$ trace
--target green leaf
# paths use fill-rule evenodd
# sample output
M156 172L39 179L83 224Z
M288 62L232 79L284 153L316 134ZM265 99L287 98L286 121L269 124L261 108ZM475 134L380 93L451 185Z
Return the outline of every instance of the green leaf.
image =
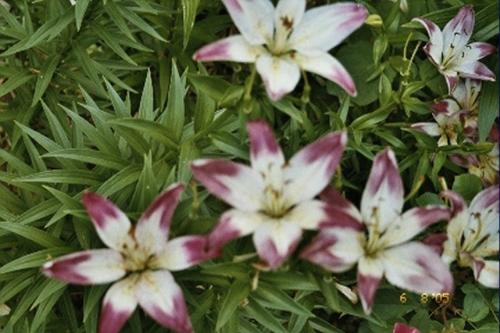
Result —
M243 95L244 91L244 87L234 85L220 78L206 75L190 74L189 73L188 77L190 81L196 89L201 91L221 105L225 106L229 106L233 105L240 100Z
M48 248L57 247L61 247L65 245L65 243L59 239L46 232L30 226L23 225L19 223L5 222L0 222L0 229L7 231L29 240L43 247Z
M455 176L454 180L452 190L457 193L461 195L464 199L469 201L472 200L475 195L481 191L482 187L482 183L480 179L476 176L471 174L461 174L463 175Z
M31 307L31 309L33 309L49 298L52 295L60 290L65 288L68 284L57 280L49 279L48 279L43 282L44 286L36 299L33 303Z
M259 283L258 289L252 294L252 298L257 296L267 301L272 307L277 309L287 311L299 315L303 316L312 317L313 315L309 310L301 305L295 300L279 289L275 287L277 286L268 285L265 283Z
M98 24L92 24L92 31L101 38L104 43L121 58L127 62L133 65L137 66L137 64L127 53L120 45L113 36L109 35L106 29Z
M0 304L4 304L13 297L15 296L23 290L30 286L33 282L34 278L34 272L24 272L26 273L16 274L18 275L10 280L10 281L3 285L2 289L0 291Z
M190 180L192 176L191 171L191 162L200 156L200 152L196 146L192 141L185 141L181 146L179 155L178 168L178 173L177 177L179 181L186 182Z
M250 297L248 305L244 309L247 317L255 320L274 333L287 333L287 332L278 320L268 311L251 298Z
M249 295L250 291L250 285L249 281L245 280L236 280L229 289L222 301L222 305L218 313L216 325L216 331L220 330L229 320L240 303Z
M0 84L0 97L2 97L16 89L24 84L33 78L31 74L21 71L16 74L8 79L7 81Z
M185 120L185 112L184 97L186 90L183 82L180 76L176 65L174 61L172 61L172 66L170 83L167 106L165 111L163 123L176 142L179 142L181 138Z
M125 19L127 21L131 23L144 32L157 39L164 42L167 42L163 37L156 32L156 30L138 15L132 11L125 7L119 7L119 9L122 15Z
M200 0L182 0L183 21L183 48L185 49L189 41L190 34L193 27L197 12Z
M89 4L91 0L77 0L75 6L75 17L77 30L79 31L81 27L82 22Z
M153 102L154 104L153 88L151 78L151 73L149 69L148 70L142 94L138 113L138 117L145 120L152 121L154 120L154 107Z
M61 58L60 55L50 56L48 61L42 69L36 83L35 90L31 106L35 106L42 97L47 89L50 83L59 63Z
M50 170L32 174L16 178L16 181L28 183L52 183L71 184L90 185L99 184L102 178L94 172L87 170L80 169L78 170L66 170L63 169L59 170Z
M475 291L471 292L467 292L464 299L464 304L463 313L466 319L473 322L479 322L487 316L489 312L489 308L487 303L484 298L479 291Z
M68 159L93 164L106 167L112 169L121 170L125 166L130 163L124 160L119 157L115 156L95 150L88 149L68 148L70 149L65 149L53 151L48 153L41 156L45 158L49 158Z
M133 118L122 118L120 119L114 119L109 121L110 124L115 125L121 126L132 129L136 130L137 132L146 134L162 143L166 146L172 149L177 150L178 148L177 144L167 135L168 129L164 126L155 122Z
M0 274L4 274L21 270L33 268L38 268L42 266L45 262L56 257L72 252L74 249L66 247L57 247L34 252L20 257L11 261L0 268Z
M478 120L479 136L481 143L485 140L489 134L497 116L498 116L499 104L499 100L498 91L499 87L497 82L489 82L483 81L482 92L480 102Z

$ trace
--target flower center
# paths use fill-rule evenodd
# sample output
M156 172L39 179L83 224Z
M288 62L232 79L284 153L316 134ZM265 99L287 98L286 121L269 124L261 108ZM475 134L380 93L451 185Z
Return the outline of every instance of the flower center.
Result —
M264 212L265 214L274 218L280 218L287 214L290 209L291 205L287 203L282 193L282 190L277 190L269 185L265 191L265 195Z
M276 163L269 163L266 171L261 173L265 185L263 203L262 202L263 210L262 208L263 213L273 218L281 218L289 212L293 205L286 197L284 194L285 188L285 182L283 176L283 166Z
M456 43L456 38L460 36L462 34L459 32L455 32L449 47L443 55L443 60L440 67L442 71L445 71L456 65L459 60L465 58L465 50L461 48L459 49L455 49L457 48ZM471 49L471 48L468 44L465 48Z
M155 256L147 253L144 249L142 249L136 244L133 249L125 244L121 252L124 258L125 271L130 272L141 272L151 268L151 263Z
M371 219L372 223L368 224L368 238L366 243L364 247L366 255L370 257L375 256L384 246L380 240L382 234L380 231L380 222L378 210L375 206L372 211Z

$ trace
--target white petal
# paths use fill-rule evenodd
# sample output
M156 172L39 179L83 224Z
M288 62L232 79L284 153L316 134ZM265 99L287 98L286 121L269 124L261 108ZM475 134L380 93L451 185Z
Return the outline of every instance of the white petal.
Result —
M447 263L453 262L457 257L461 248L461 244L464 230L468 223L469 216L467 207L463 199L457 193L450 191L444 191L441 195L451 201L452 207L451 216L447 226L447 239L443 245L443 253L442 258Z
M321 231L301 253L300 257L323 267L326 269L336 273L347 271L355 265L364 253L364 248L365 238L363 232L354 229L346 228L326 228Z
M310 200L320 193L329 183L340 161L347 142L347 136L346 132L335 132L327 135L308 145L294 155L285 169L285 196L289 202L294 203Z
M400 288L403 288L416 293L424 293L451 292L453 289L453 278L447 266L441 259L439 255L430 247L418 242L410 242L405 244L390 248L381 253L381 259L383 263L386 278L392 284Z
M465 79L458 84L452 94L454 98L460 105L463 110L470 112L476 112L478 105L478 97L481 90L481 81L472 79ZM470 120L471 119L466 119L466 122Z
M298 225L284 221L268 220L259 225L259 226L254 233L253 240L259 256L272 268L277 268L288 258L298 245L302 235L302 230Z
M301 228L309 230L315 230L323 226L329 225L333 224L335 220L335 216L329 208L328 204L318 200L311 200L300 203L296 206L289 212L288 212L284 218L290 223L294 223L300 226Z
M155 199L155 200L142 215L137 224L135 230L135 238L143 250L150 254L154 254L163 248L168 238L171 220L172 217L179 200L184 187L181 183L177 183L172 185Z
M462 55L461 60L462 63L466 63L470 62L477 61L495 52L496 48L492 44L481 42L477 42L467 45L465 48Z
M271 176L274 173L270 170L281 169L285 163L285 160L281 149L277 142L272 130L270 126L265 122L261 120L256 120L247 122L247 130L250 142L251 150L251 160L252 168L267 177Z
M335 216L337 221L334 226L347 227L352 228L358 230L363 230L362 218L361 214L355 205L351 202L347 200L336 190L332 187L327 187L320 195L321 200L327 202L330 207L329 209L334 211Z
M82 201L94 225L99 236L103 243L109 247L118 251L122 249L124 245L130 245L134 243L129 234L131 227L131 223L125 214L115 205L110 201L94 193L88 192L83 194Z
M480 244L474 253L483 252L483 256L493 255L497 253L500 245L495 241L498 239L499 225L499 189L497 185L495 185L484 190L477 194L470 204L469 213L469 221L464 230L464 237L466 238L466 242L469 241L475 240L475 243L480 243Z
M306 5L306 0L280 0L277 5L276 10L274 16L275 34L274 39L275 46L279 49L284 47L288 38L290 34L294 29L300 22L304 14Z
M183 270L210 259L214 256L208 249L208 237L200 235L194 235L190 236L185 236L176 238L168 242L163 249L153 260L151 265L157 268L161 268L173 271Z
M174 280L172 274L165 270L149 271L142 274L137 287L137 296L140 305L148 315L152 317L157 323L178 333L192 333L192 327L182 292L180 288Z
M233 209L226 212L221 216L217 225L209 235L209 245L211 249L210 251L214 251L221 248L231 240L248 235L254 232L261 223L268 218L259 213L247 212Z
M494 288L499 289L499 262L491 260L485 260L483 261L475 261L473 265L474 275L478 282L484 286L490 288Z
M298 27L293 31L289 41L290 47L304 53L309 51L316 50L327 51L341 43L343 40L362 25L369 14L365 7L359 4L345 2L317 7L310 10L306 11Z
M273 32L273 28L274 8L272 4L269 0L222 0L231 17L240 32L250 44L257 45L264 44L272 40Z
M235 35L217 41L201 48L194 54L193 59L197 61L230 61L246 63L251 63L255 61L260 54L264 51L262 47L249 44L243 36L239 35Z
M134 276L132 276L113 284L104 297L100 318L99 329L99 333L118 333L132 314L137 306L136 291L136 280Z
M63 256L47 263L43 267L43 272L46 276L70 283L87 285L88 284L95 284L108 283L119 279L125 275L125 272L122 255L117 251L110 249L100 249L96 250L84 251Z
M424 207L417 207L410 209L389 225L386 231L380 239L380 242L386 247L388 247L403 243L411 239L427 228L429 226L440 221L449 219L450 215L449 208L442 206L428 206Z
M448 88L448 92L451 93L455 88L459 81L459 79L457 71L459 71L459 69L457 68L453 68L453 70L449 72L445 73L443 73Z
M462 50L469 40L471 36L473 31L475 18L474 17L474 12L472 6L468 5L461 8L461 9L454 18L447 23L443 30L443 38L444 42L443 49L444 49L443 54L461 52Z
M287 57L275 57L268 54L263 54L256 60L256 68L262 79L265 85L268 96L274 101L281 99L285 95L293 91L300 79L300 71L298 65L292 61Z
M356 96L357 92L355 84L351 76L339 61L328 53L324 52L312 52L307 54L299 53L295 55L300 67L304 70L317 74L327 79L336 83L350 95L352 96Z
M419 131L425 133L430 136L440 136L441 134L441 130L438 124L437 123L425 122L418 122L420 123L415 123L411 125L411 128Z
M369 225L376 224L379 232L386 230L387 226L398 218L401 213L404 201L404 190L402 181L396 159L392 150L386 149L376 155L372 167L361 201L361 213L365 224Z
M358 291L364 311L367 314L371 313L375 297L376 291L382 278L384 272L384 268L382 263L379 258L372 258L364 256L365 257L361 257L358 263L357 279L358 287Z
M462 77L480 80L495 81L495 74L484 64L477 61L472 62L463 63L456 67L455 69Z
M425 45L424 50L431 59L434 64L438 65L442 62L443 44L443 36L442 32L438 26L430 20L423 18L414 18L412 21L418 22L424 26L429 36L429 43Z
M263 179L258 172L244 165L225 160L217 160L201 159L193 162L192 167L194 177L204 185L209 191L235 208L245 211L252 211L256 212L262 208L262 204L264 189Z

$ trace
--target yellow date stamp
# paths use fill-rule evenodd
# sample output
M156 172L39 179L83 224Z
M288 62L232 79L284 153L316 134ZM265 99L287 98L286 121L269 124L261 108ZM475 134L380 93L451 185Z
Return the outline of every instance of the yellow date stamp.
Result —
M419 302L422 304L426 304L432 301L433 301L438 304L449 304L451 300L451 294L447 292L443 292L445 293L421 293L419 298ZM409 298L410 297L404 292L400 294L400 298L399 299L401 304L404 304L408 302Z

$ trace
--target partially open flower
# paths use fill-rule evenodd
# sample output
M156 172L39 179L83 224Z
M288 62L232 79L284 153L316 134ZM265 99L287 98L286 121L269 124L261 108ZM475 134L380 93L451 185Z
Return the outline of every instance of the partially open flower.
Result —
M93 193L84 193L83 202L100 238L109 249L88 250L67 255L47 263L43 267L43 274L62 281L82 285L107 283L119 280L111 286L104 298L99 327L99 333L114 333L119 332L138 304L158 323L179 333L193 332L182 292L170 272L185 269L210 258L206 251L206 238L202 236L186 236L177 238L167 242L171 219L183 188L181 184L174 184L165 192L148 208L134 228L123 212L111 202Z
M287 162L269 126L264 121L251 121L247 126L251 147L251 167L226 160L198 160L192 163L193 174L209 191L234 207L222 215L217 226L210 235L210 247L217 249L233 239L251 234L259 256L272 268L280 266L295 249L301 238L303 229L314 230L322 224L332 222L329 207L326 203L314 199L328 184L340 160L348 138L345 132L331 133L302 149Z
M402 214L404 189L394 154L391 150L387 149L375 157L371 172L361 200L361 211L331 188L324 192L322 198L329 204L334 223L321 228L319 234L302 253L301 257L306 259L334 272L345 272L357 264L357 278L359 295L365 312L370 314L373 304L376 291L383 276L393 285L415 292L436 292L451 291L453 286L452 276L447 266L432 248L420 242L409 241L432 224L449 218L449 212L446 207L436 206L416 207Z
M468 169L468 172L480 178L484 185L488 185L498 184L499 180L498 175L500 169L499 160L499 144L497 142L487 154L480 154L462 155L456 154L449 157L456 164Z
M443 246L443 258L447 263L451 263L456 260L461 267L470 267L474 270L474 275L477 281L486 287L495 288L499 288L499 264L498 259L499 247L499 188L496 186L492 186L479 193L472 201L469 208L459 195L450 191L446 191L442 194L452 202L452 216L447 228L447 235L448 237ZM493 257L498 260L492 260L486 258Z
M482 42L476 42L468 44L474 28L475 18L472 6L468 5L463 7L453 19L447 23L442 32L436 24L429 20L424 18L414 18L413 20L422 24L429 35L429 42L425 45L424 50L433 64L434 64L445 78L450 93L454 90L460 77L494 81L495 77L494 73L483 64L479 60L495 52L495 47L490 44Z
M280 0L275 8L270 0L222 0L225 6L241 34L228 37L205 46L196 52L193 58L198 61L231 61L249 63L256 62L256 69L262 78L269 96L273 100L278 100L293 90L299 82L301 70L312 72L338 84L350 95L356 95L356 88L350 75L338 60L327 52L339 44L355 30L361 26L368 14L364 6L354 3L339 3L317 7L305 12L306 0Z
M453 100L445 100L433 105L433 112L432 114L436 122L421 122L412 124L411 128L425 133L430 136L439 137L438 146L455 145L457 144L458 133L461 131L461 116L463 113L458 106Z
M466 79L458 83L452 94L452 98L445 99L433 105L433 116L436 122L424 122L412 124L411 127L432 136L439 137L438 146L453 145L457 144L458 134L463 132L466 140L473 142L477 141L478 132L477 127L477 118L479 110L479 93L481 89L481 80Z

